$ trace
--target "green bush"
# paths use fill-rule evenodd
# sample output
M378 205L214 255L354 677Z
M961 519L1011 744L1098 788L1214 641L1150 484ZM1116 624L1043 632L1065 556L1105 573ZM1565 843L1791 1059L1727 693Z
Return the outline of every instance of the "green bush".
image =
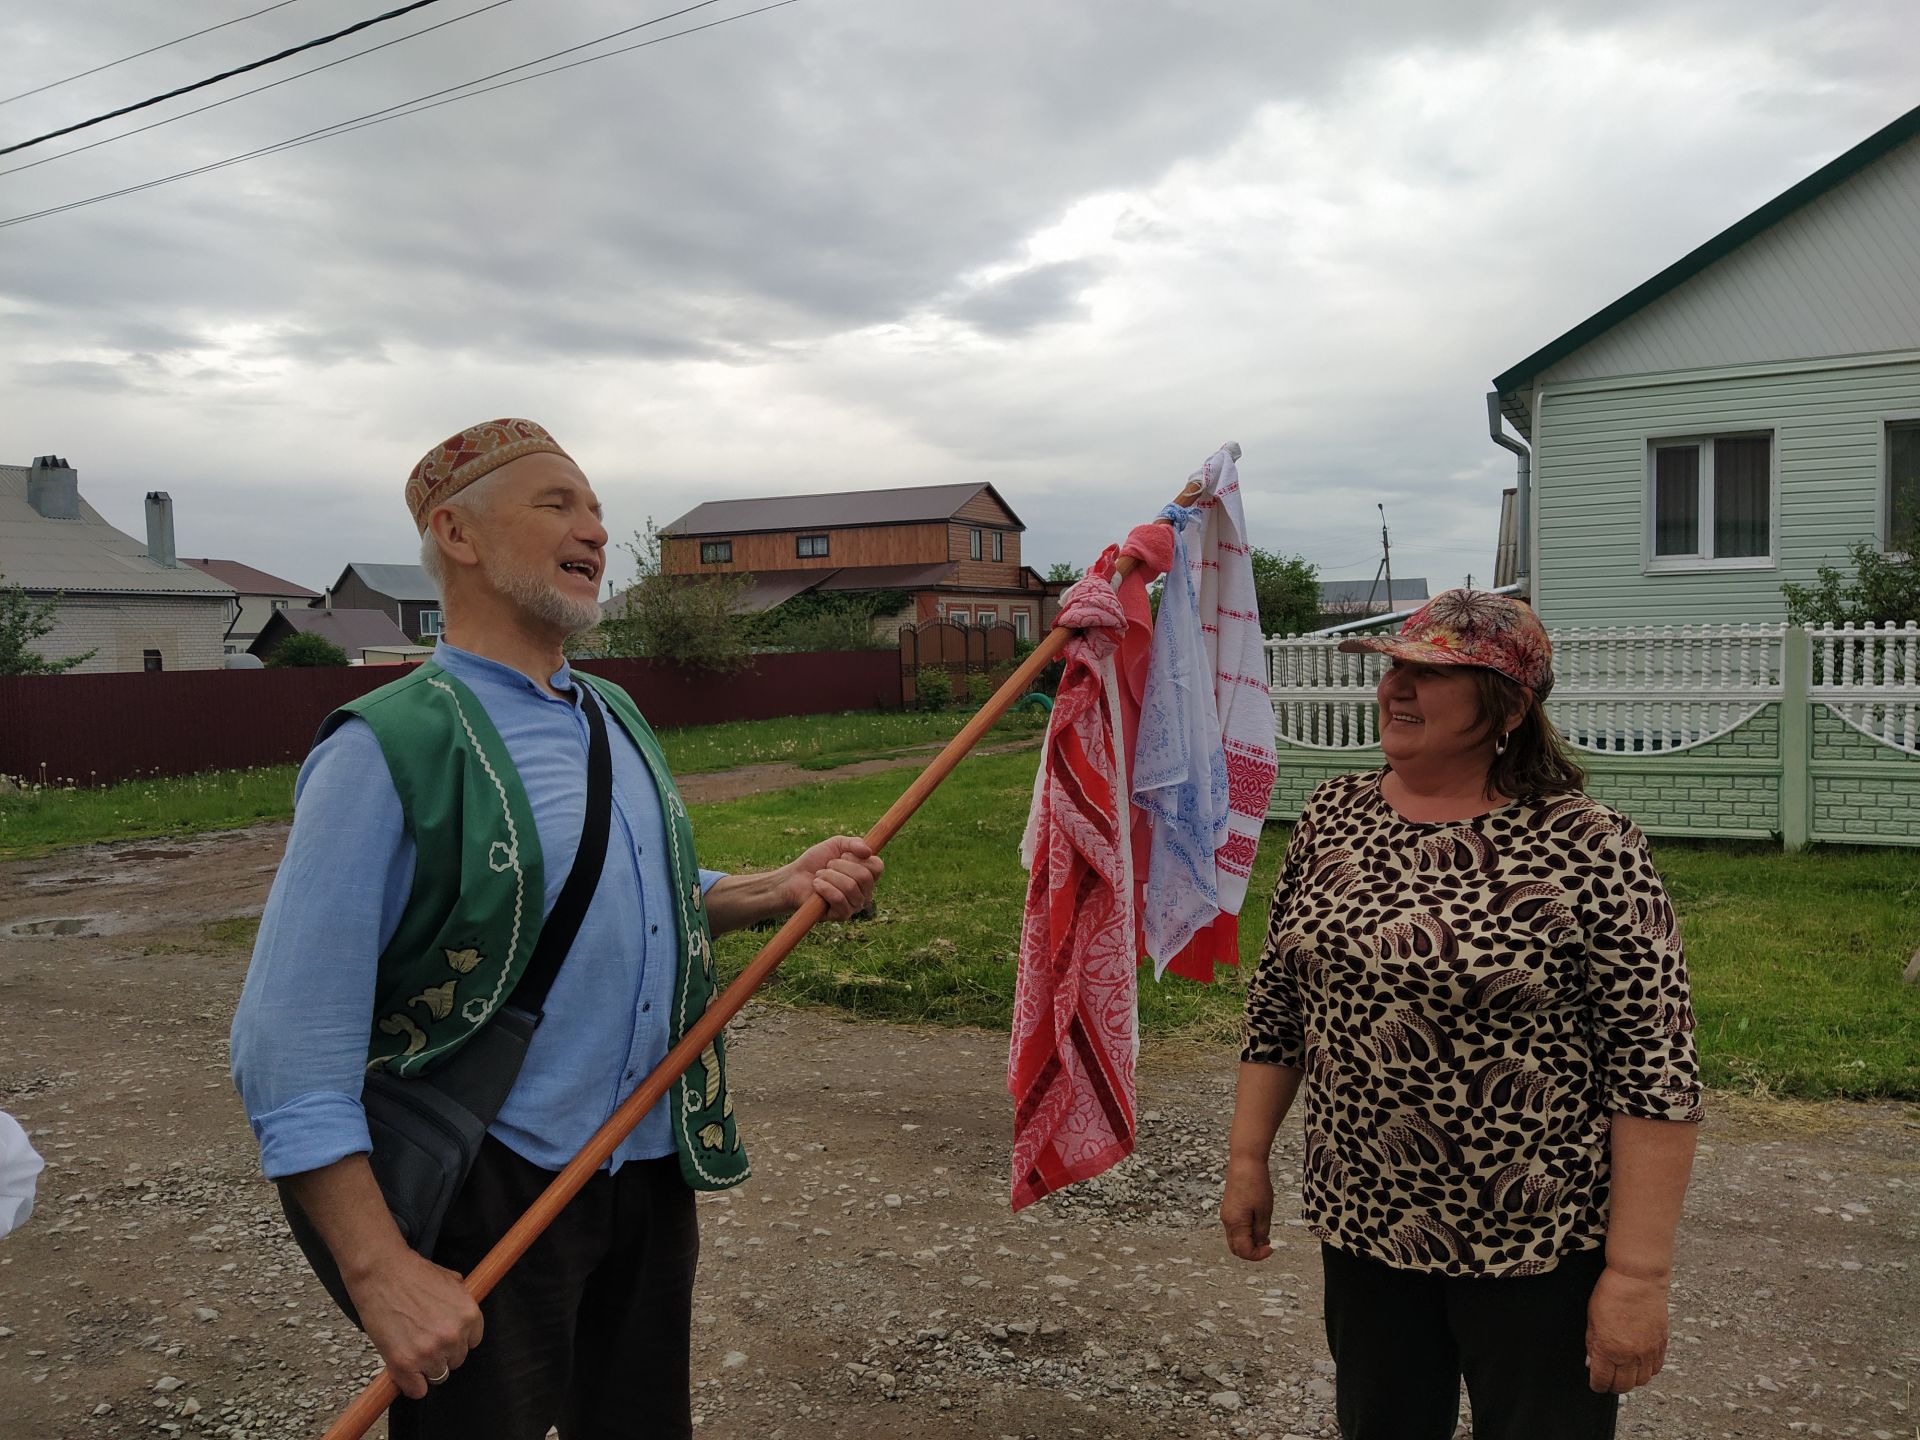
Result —
M950 674L944 667L928 666L917 670L915 678L915 687L918 709L935 711L947 708L953 703L953 684Z
M665 572L662 566L659 532L649 517L645 529L624 546L636 566L636 581L606 605L607 616L597 628L596 653L613 657L650 657L717 672L735 671L751 662L746 618L735 609L754 581L749 573L690 575Z
M841 651L897 648L897 635L884 628L876 630L877 618L897 613L906 601L905 593L889 591L841 595L801 594L760 615L749 617L746 628L753 644L759 649L796 652Z
M1786 602L1788 623L1797 626L1902 623L1920 619L1920 534L1910 529L1895 538L1889 551L1882 552L1869 542L1855 543L1848 552L1853 569L1851 577L1832 566L1820 565L1813 585L1786 583L1780 587Z
M264 663L269 668L295 667L299 668L345 666L349 664L349 657L341 647L318 633L296 633L290 635L275 647Z

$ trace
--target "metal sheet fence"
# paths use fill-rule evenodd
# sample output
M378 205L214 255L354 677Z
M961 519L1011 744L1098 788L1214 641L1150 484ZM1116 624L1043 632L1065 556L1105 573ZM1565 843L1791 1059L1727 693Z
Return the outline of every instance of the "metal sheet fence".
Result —
M980 703L992 692L989 688L974 689L994 672L1014 663L1020 637L1009 622L976 627L939 618L901 627L898 633L898 686L902 704L910 709L918 703L917 675L924 668L939 668L948 672L953 699Z
M101 785L145 775L172 775L293 763L304 758L320 721L333 709L398 677L398 666L0 677L0 773L40 783ZM900 704L897 659L890 650L762 655L747 669L721 675L648 659L584 661L581 668L626 687L656 728L854 710L895 709Z
M1626 812L1652 834L1781 839L1789 847L1818 842L1920 844L1920 623L1900 625L1816 628L1738 626L1572 629L1553 632L1556 684L1547 711L1589 771L1592 792ZM1314 784L1330 775L1380 764L1374 688L1387 661L1375 654L1340 655L1336 639L1306 637L1269 641L1266 650L1281 769L1271 814L1290 819Z

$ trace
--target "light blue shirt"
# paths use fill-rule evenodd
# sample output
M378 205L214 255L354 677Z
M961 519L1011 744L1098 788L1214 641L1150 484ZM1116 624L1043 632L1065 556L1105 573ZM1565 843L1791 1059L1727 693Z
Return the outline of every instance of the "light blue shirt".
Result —
M383 752L369 725L350 719L311 752L296 780L296 811L283 862L273 883L231 1033L232 1073L261 1148L263 1172L273 1180L317 1168L371 1147L360 1098L372 1018L378 958L397 929L411 891L416 853ZM609 713L613 798L606 861L598 888L551 990L519 1076L490 1130L498 1139L536 1166L559 1171L666 1053L677 947L664 815L645 759ZM524 786L538 835L544 875L544 915L556 901L573 862L585 811L588 721L571 698L556 698L516 670L441 642L434 660L473 690L492 721ZM615 1151L609 1166L672 1153L668 1094ZM550 683L571 696L571 669L563 664ZM703 887L722 877L702 870Z

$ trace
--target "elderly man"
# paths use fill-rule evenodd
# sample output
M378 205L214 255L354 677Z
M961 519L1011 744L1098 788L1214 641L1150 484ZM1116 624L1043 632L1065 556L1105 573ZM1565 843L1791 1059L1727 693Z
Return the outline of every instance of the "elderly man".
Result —
M783 916L817 894L839 920L866 908L882 864L858 838L830 837L775 872L724 877L695 869L685 813L651 731L623 690L569 669L562 642L596 623L607 533L588 478L540 425L512 418L474 426L434 448L414 469L405 492L447 620L433 660L331 716L298 777L296 815L231 1032L233 1072L271 1177L331 1252L357 1315L404 1396L391 1415L392 1436L543 1440L552 1424L566 1437L690 1434L689 1332L697 1234L692 1189L735 1185L747 1174L717 1048L703 1057L701 1084L671 1090L480 1308L464 1293L459 1275L473 1266L704 1010L712 988L709 935ZM374 1180L361 1086L369 1065L407 1075L459 1050L512 994L583 841L594 733L611 738L611 809L603 864L519 1070L427 1260L407 1247Z

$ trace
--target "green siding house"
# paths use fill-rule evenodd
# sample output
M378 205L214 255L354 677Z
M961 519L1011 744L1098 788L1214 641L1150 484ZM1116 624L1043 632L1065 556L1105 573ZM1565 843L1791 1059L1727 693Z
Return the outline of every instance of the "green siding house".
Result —
M1494 380L1499 412L1532 446L1530 493L1522 493L1523 570L1534 605L1551 628L1721 623L1777 624L1785 620L1781 583L1810 580L1821 563L1845 566L1848 546L1865 539L1882 545L1920 520L1920 108L1914 109Z

